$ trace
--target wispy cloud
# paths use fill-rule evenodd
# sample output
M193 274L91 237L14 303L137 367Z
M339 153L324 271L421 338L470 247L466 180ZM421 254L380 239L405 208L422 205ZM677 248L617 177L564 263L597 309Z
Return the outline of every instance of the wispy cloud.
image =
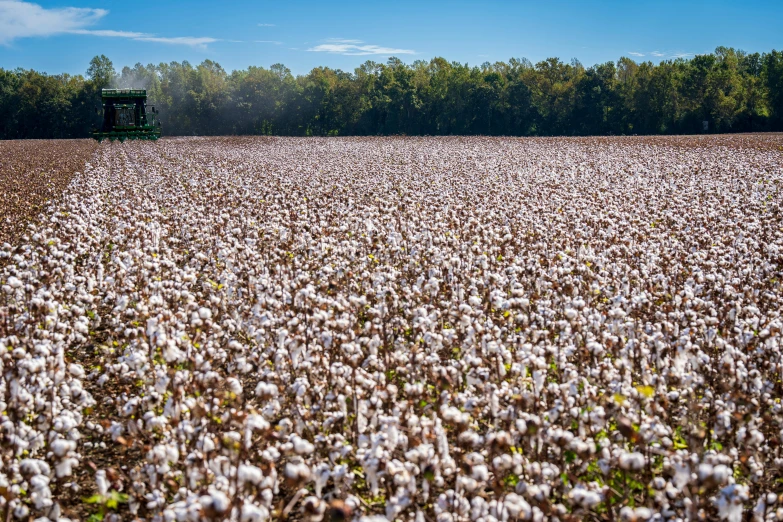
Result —
M109 14L107 10L101 9L68 7L64 8L45 8L37 4L20 0L0 0L0 44L6 45L17 39L33 37L44 37L65 34L75 34L114 38L124 38L141 41L181 45L203 48L220 40L210 37L164 37L152 34L130 31L88 29Z
M87 35L103 37L132 38L140 38L148 35L144 33L127 31L105 30L74 29L66 32L69 34Z
M81 29L77 30L67 31L68 34L77 34L104 37L126 38L138 41L190 46L203 48L208 44L216 42L221 40L210 37L163 37L152 34L138 32L107 30L90 30Z
M260 24L256 24L260 27L275 27L276 25L277 24L263 23L258 23Z
M631 56L637 57L641 57L650 56L656 58L669 59L684 58L688 58L694 56L694 53L690 52L676 51L664 50L666 51L657 50L652 51L644 52L628 52L627 54Z
M284 43L280 41L270 40L254 40L255 43L261 43L277 45L281 45Z
M192 37L188 36L182 37L162 37L151 35L146 35L141 37L133 38L134 40L141 41L160 43L182 45L204 48L208 44L220 41L219 39L208 37Z
M362 40L348 39L337 39L334 38L326 40L326 43L320 44L310 48L306 51L315 52L323 52L351 56L374 55L388 55L415 54L415 50L386 47L376 45L366 44Z

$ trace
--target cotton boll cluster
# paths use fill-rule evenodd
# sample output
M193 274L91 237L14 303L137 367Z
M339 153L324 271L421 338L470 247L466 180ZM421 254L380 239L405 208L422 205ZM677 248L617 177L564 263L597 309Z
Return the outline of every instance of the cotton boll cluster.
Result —
M778 486L783 474L783 363L781 347L783 157L775 148L749 146L752 136L729 148L725 140L543 139L426 138L330 139L191 138L101 146L59 201L52 201L26 235L0 248L0 435L3 441L0 506L16 518L77 518L86 511L153 520L399 520L480 521L605 519L624 520L742 519L775 520L783 511Z

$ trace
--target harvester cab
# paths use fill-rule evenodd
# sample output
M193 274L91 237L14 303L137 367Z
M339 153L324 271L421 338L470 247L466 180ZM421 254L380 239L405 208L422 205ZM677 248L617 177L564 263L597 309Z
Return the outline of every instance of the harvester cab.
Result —
M92 134L94 138L100 142L104 139L124 141L128 139L157 140L161 134L160 122L155 122L156 110L153 106L148 113L146 103L147 97L146 90L138 89L102 89L102 108L95 110L103 116L100 130L95 129Z

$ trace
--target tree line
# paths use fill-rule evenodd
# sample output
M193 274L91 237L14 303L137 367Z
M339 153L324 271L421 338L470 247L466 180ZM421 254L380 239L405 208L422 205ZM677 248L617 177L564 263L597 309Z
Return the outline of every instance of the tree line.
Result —
M125 67L118 73L106 55L92 59L86 75L47 74L28 69L0 70L0 139L86 137L99 120L94 110L100 103L100 89L107 87L147 88L150 103L158 107L165 135L292 135L296 136L363 135L605 135L702 133L706 120L708 132L783 131L783 51L751 53L719 46L713 53L682 59L638 63L628 57L586 68L577 60L566 63L554 57L532 64L527 58L472 66L439 58L406 64L394 57L383 63L368 61L351 73L321 66L296 77L285 66L251 67L229 73L210 59L194 67L186 61Z

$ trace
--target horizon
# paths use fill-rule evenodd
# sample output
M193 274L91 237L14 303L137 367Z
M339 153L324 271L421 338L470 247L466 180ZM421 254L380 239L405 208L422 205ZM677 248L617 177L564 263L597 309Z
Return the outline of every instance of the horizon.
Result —
M720 45L749 52L768 52L782 46L774 20L783 18L783 4L765 0L747 6L724 0L713 2L644 2L628 6L616 0L597 4L560 1L543 5L497 1L476 5L470 2L433 2L423 5L404 0L391 9L349 1L325 6L309 0L285 4L234 2L218 10L202 1L187 3L165 0L150 9L138 9L137 4L108 5L100 0L30 2L18 0L0 0L0 67L7 70L32 69L51 74L84 75L92 56L107 55L118 71L127 66L189 61L193 66L210 59L229 71L283 64L295 75L305 74L318 66L350 72L368 60L383 63L393 56L408 64L437 57L472 66L524 57L535 63L554 56L565 62L577 59L586 67L627 57L639 62L655 62L710 53Z

